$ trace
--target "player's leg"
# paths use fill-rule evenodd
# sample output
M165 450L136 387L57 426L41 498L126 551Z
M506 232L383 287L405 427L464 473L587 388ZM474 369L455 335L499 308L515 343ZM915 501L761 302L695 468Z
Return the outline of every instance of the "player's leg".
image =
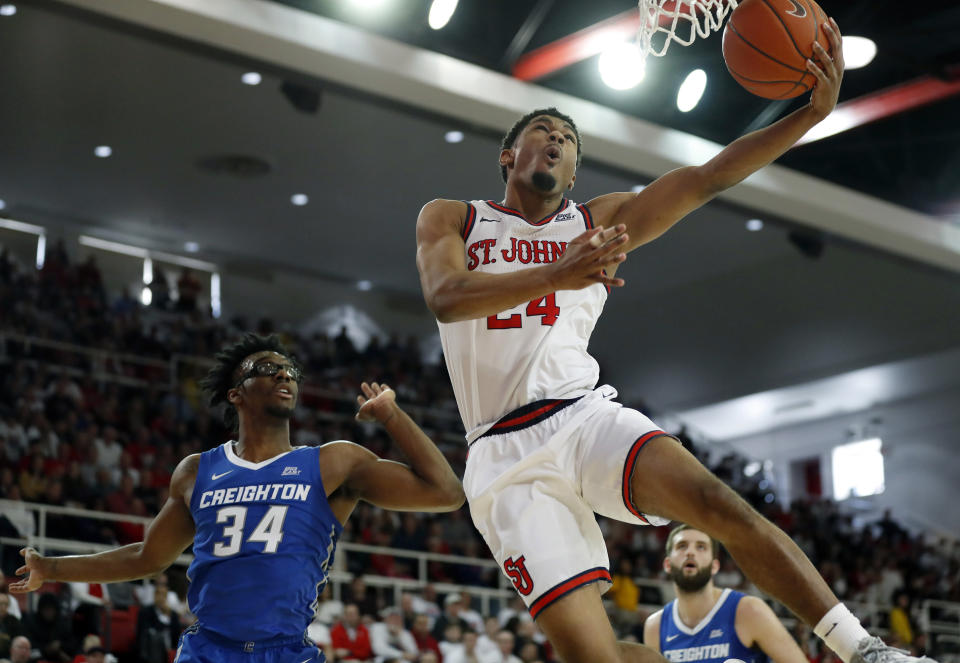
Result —
M613 631L602 604L599 586L595 583L577 589L551 604L537 615L537 624L549 639L563 663L572 663L605 661L627 663L663 663L666 659L646 646L630 643L617 642Z
M648 440L639 451L629 480L633 505L642 512L655 514L688 524L707 533L721 542L750 580L762 590L784 604L812 627L839 601L808 558L786 534L758 513L738 495L706 469L698 460L671 437L659 436Z

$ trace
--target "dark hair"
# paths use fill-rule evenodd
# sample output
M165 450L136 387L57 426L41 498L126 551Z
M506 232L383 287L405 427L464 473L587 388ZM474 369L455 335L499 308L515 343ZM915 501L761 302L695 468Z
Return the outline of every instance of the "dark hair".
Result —
M681 524L670 531L666 543L666 555L669 556L672 551L674 540L679 533L686 530L703 531L699 529L686 524ZM720 559L720 545L718 541L712 537L708 535L712 548L713 559Z
M572 118L561 112L556 107L548 107L534 110L526 114L517 121L510 129L504 137L501 146L501 151L512 148L515 143L518 136L532 120L536 117L544 115L557 118L571 125L575 134L577 146L577 167L580 164L582 152L582 140L580 132ZM507 182L507 167L500 165L502 181Z
M223 416L225 425L232 431L236 431L238 420L236 409L228 401L227 394L236 384L236 371L244 359L255 353L266 351L275 352L287 358L299 369L299 364L290 354L277 335L261 336L247 332L238 342L221 350L215 357L215 365L199 383L200 387L208 394L210 408L223 403L227 404Z

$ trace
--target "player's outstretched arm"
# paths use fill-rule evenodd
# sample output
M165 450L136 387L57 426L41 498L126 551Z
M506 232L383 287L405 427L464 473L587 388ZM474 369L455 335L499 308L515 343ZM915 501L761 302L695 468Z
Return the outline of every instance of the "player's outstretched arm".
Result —
M631 238L624 248L629 251L657 238L683 217L704 204L721 192L735 185L781 156L815 125L827 117L836 105L844 69L840 32L836 22L831 19L824 27L831 45L829 53L816 43L814 49L818 63L808 62L808 69L818 79L807 105L768 127L753 132L734 141L704 165L680 168L663 175L639 193L615 193L600 197L588 203L598 223L608 225L624 223Z
M144 541L96 554L56 557L44 557L32 548L23 548L24 565L16 571L17 575L27 575L22 579L9 585L10 592L19 593L34 591L47 581L80 582L97 582L106 583L133 580L156 574L169 566L192 542L195 531L194 523L184 498L194 483L199 455L186 457L178 466L171 480L170 496L147 530Z
M808 663L808 660L796 642L767 604L758 597L746 596L738 603L735 619L735 629L742 642L749 647L758 647L775 663Z
M436 512L452 511L461 507L465 500L462 485L442 453L433 442L395 402L395 392L387 386L374 383L360 385L364 394L358 397L359 410L356 416L358 421L377 421L382 425L405 456L409 464L381 459L365 448L352 444L338 445L336 454L324 468L324 482L327 475L341 477L339 494L346 498L347 504L334 506L334 510L341 522L359 499L387 509Z
M464 242L460 233L466 211L465 203L459 201L435 200L424 206L417 221L417 264L426 303L440 322L447 322L488 317L559 290L583 288L598 283L613 287L622 286L623 280L607 276L603 270L611 271L626 258L622 248L627 240L624 227L598 228L587 231L568 244L563 255L554 263L503 274L474 272L467 269Z

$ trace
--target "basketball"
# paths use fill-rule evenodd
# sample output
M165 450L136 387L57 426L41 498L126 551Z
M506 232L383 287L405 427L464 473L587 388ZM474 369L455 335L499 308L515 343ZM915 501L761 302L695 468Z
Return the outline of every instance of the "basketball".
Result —
M725 26L722 43L723 56L729 72L748 92L769 99L786 99L798 96L808 91L814 86L816 79L806 68L806 59L816 59L812 44L817 40L829 53L830 43L822 25L827 21L826 15L814 0L745 0L735 10Z

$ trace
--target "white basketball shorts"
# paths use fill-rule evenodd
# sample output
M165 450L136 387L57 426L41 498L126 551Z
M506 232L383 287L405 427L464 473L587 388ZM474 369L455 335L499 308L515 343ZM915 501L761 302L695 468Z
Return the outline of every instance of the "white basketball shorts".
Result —
M668 520L639 512L633 505L630 482L640 449L648 441L665 433L645 415L609 400L617 395L613 388L605 385L578 399L537 401L508 414L470 446L463 482L473 521L501 568L523 598L534 619L546 607L573 590L590 583L600 582L604 593L611 585L607 549L594 513L637 525L664 525Z

